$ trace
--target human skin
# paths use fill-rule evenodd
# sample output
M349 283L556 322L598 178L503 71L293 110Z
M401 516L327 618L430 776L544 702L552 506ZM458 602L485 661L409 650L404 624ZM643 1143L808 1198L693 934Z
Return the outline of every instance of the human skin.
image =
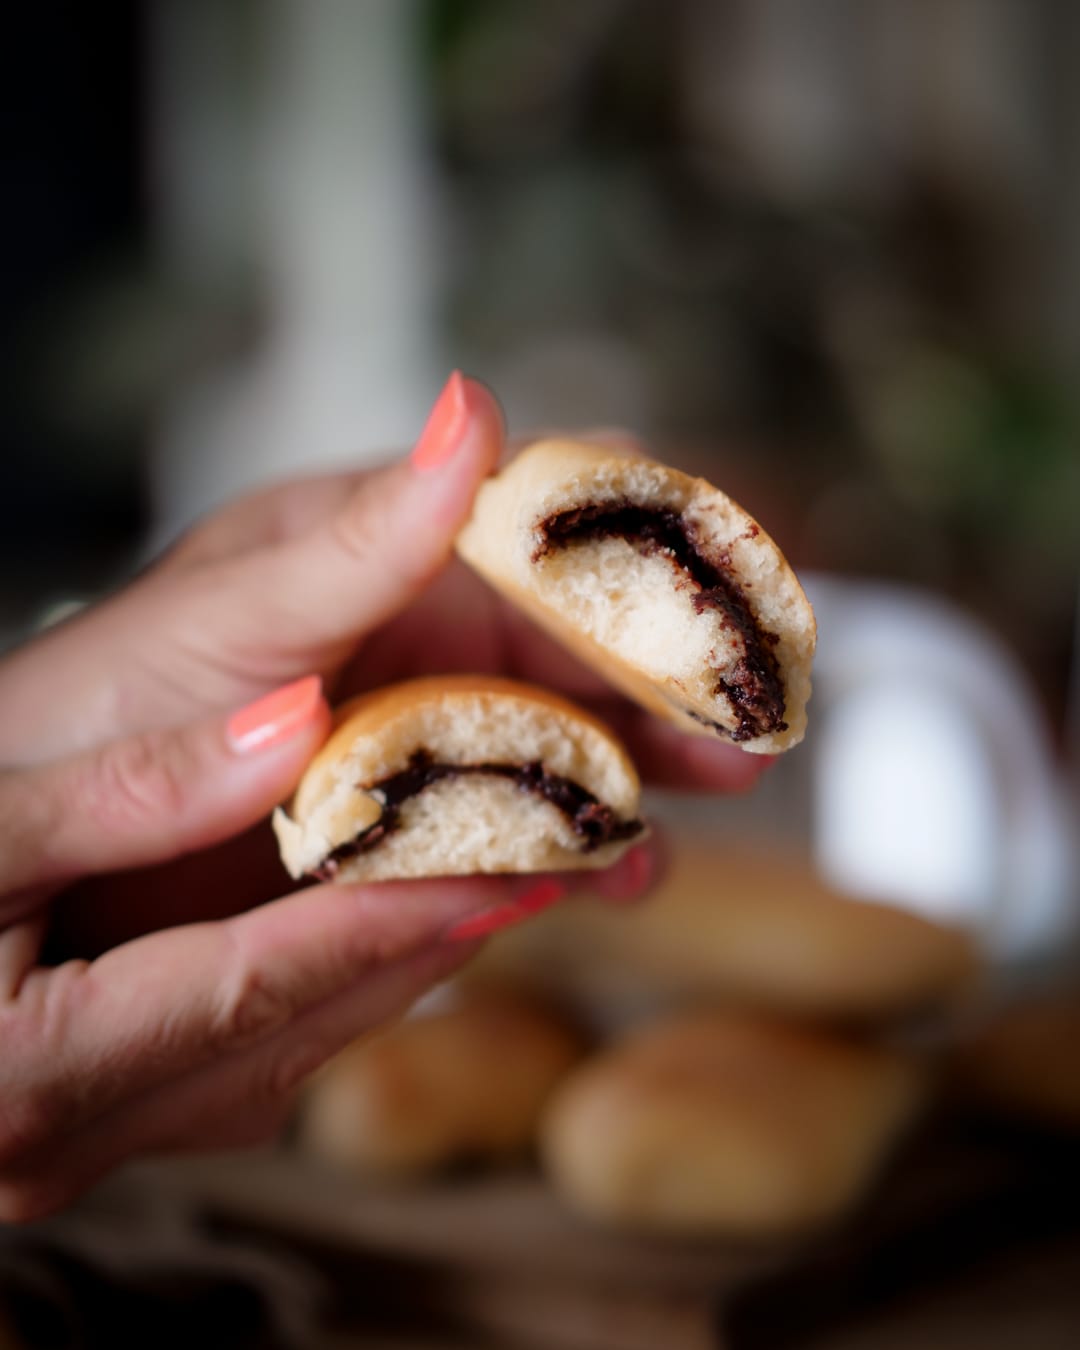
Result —
M347 1042L395 1017L474 953L475 915L525 914L583 884L602 898L628 900L645 892L658 864L650 845L639 846L608 872L552 879L491 877L294 889L282 870L264 817L291 789L330 725L329 703L393 679L446 670L492 671L548 683L605 715L625 739L647 781L706 791L736 791L752 785L762 765L728 746L683 736L631 707L509 609L450 556L478 486L507 450L500 410L485 386L454 376L410 457L380 469L315 477L271 488L226 507L193 529L124 589L0 661L0 1220L21 1221L60 1207L121 1161L138 1153L247 1143L278 1129L303 1078Z

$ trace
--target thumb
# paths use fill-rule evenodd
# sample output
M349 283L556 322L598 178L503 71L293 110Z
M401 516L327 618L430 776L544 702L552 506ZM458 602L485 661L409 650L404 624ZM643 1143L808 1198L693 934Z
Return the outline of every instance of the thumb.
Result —
M301 645L356 639L399 612L425 587L448 559L456 534L470 513L478 486L495 468L506 442L502 414L492 393L483 384L455 372L444 387L409 458L365 477L329 521L275 549L259 560L259 590L276 608L282 632Z
M148 865L215 844L252 825L293 789L310 757L329 731L330 715L318 676L309 676L274 691L228 717L218 716L176 728L152 730L114 741L68 759L0 775L0 898L0 921L14 894L56 885L89 874Z

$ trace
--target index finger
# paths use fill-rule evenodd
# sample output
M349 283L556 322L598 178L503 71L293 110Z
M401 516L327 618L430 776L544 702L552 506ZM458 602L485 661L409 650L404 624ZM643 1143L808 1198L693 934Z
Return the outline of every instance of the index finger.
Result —
M491 876L361 885L326 885L299 892L228 920L196 924L154 933L113 949L91 963L72 961L53 969L35 969L21 979L16 998L0 1007L0 1043L34 1047L33 1059L21 1066L18 1133L32 1137L68 1127L122 1100L276 1035L305 1011L362 982L374 973L440 941L440 935L459 919L499 903L537 880Z

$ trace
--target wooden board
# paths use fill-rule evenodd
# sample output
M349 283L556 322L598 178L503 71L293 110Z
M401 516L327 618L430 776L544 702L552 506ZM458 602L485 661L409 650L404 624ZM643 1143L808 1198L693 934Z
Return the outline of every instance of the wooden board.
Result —
M337 1323L363 1331L325 1344L432 1350L502 1346L533 1350L795 1350L873 1347L890 1327L906 1327L915 1343L956 1346L1005 1344L992 1335L1030 1304L1048 1338L1030 1345L1058 1347L1060 1327L1080 1323L1080 1160L1072 1143L972 1131L963 1124L930 1132L907 1152L861 1213L842 1226L806 1239L751 1246L727 1241L673 1242L599 1230L570 1216L537 1176L522 1172L391 1187L362 1184L283 1152L196 1159L131 1169L122 1184L193 1220L220 1238L248 1244L264 1242L319 1271L335 1291Z
M408 1185L379 1185L355 1182L332 1170L288 1154L271 1152L179 1161L168 1170L170 1179L214 1214L348 1248L485 1271L677 1291L715 1285L757 1273L783 1259L790 1244L742 1245L727 1241L674 1241L600 1230L577 1220L556 1198L540 1177L530 1172L499 1173Z

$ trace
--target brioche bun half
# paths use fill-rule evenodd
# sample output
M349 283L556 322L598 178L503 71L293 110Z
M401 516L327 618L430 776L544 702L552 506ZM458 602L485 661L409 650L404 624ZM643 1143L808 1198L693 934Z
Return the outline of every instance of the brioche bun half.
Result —
M272 820L283 860L291 875L353 881L483 873L601 868L611 865L645 830L637 816L641 784L626 751L600 721L563 698L531 685L493 677L441 675L388 686L347 703L338 711L330 737L310 763L290 803L277 809Z
M655 462L600 446L547 439L531 445L480 489L472 515L456 542L463 559L546 630L637 702L690 732L721 736L754 753L778 753L802 740L816 634L814 615L797 579L777 545L743 509L711 484Z

